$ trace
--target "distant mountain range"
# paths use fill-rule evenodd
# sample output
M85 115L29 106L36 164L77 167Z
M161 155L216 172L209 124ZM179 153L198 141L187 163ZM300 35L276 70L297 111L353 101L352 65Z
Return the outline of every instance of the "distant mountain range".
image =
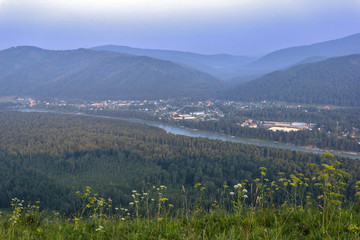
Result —
M236 88L226 91L223 95L224 98L235 100L248 101L271 100L300 103L310 103L356 106L360 106L360 53L355 55L333 58L318 62L302 64L285 70L275 71L260 78L249 82L240 84Z
M192 67L199 70L210 74L223 79L230 78L236 76L240 67L245 65L255 60L255 58L243 56L238 56L226 54L208 55L187 52L167 50L145 49L128 47L124 46L108 45L90 48L93 50L102 50L114 52L123 53L139 56L146 56L159 59L166 60Z
M195 97L206 98L219 96L226 99L251 101L258 100L270 100L355 106L359 106L360 84L359 80L360 74L359 55L355 55L360 52L360 33L344 38L311 45L284 49L273 52L251 63L250 58L230 55L205 55L176 51L141 49L117 46L101 46L90 49L82 49L62 51L56 51L46 50L34 47L16 47L0 51L0 97L13 95L89 99L149 99ZM237 73L239 77L225 82L208 73L224 77L231 76ZM247 83L239 84L244 79ZM232 89L225 90L230 85Z
M253 79L260 76L273 71L285 69L294 65L308 61L314 61L315 59L322 60L332 57L343 56L360 53L360 33L339 39L309 45L287 48L272 52L253 62L239 68L237 77L231 81L239 82L243 80Z
M200 96L209 96L223 87L223 83L215 77L192 68L176 64L172 62L160 60L148 57L142 57L103 51L99 51L82 49L65 51L53 51L32 47L17 47L0 51L0 96L19 95L25 95L49 97L81 98L90 99L151 99Z
M242 56L237 56L225 54L213 55L205 55L188 52L166 50L144 49L112 45L99 46L91 49L98 50L102 50L140 56L147 56L151 57L183 64L226 80L230 83L236 83L248 81L259 77L265 74L273 71L285 69L303 63L319 61L332 57L343 56L360 53L360 33L343 38L314 44L281 49L270 53L258 59Z

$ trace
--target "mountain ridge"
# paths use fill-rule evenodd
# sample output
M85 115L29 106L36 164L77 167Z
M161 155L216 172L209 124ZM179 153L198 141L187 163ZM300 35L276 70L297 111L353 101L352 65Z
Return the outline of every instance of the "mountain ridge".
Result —
M169 61L165 61L148 57L142 57L103 51L97 51L85 49L69 50L47 50L34 47L17 47L0 51L0 95L22 95L26 94L46 97L50 97L109 98L129 99L198 96L214 92L214 89L222 88L222 82L213 76L188 67L182 66Z
M359 33L337 39L306 45L292 47L281 49L271 52L249 64L240 68L238 72L239 74L239 79L251 76L255 79L255 78L270 72L288 68L289 66L293 66L307 59L319 56L325 58L344 56L354 54L360 54L360 33Z
M246 64L251 62L254 58L250 57L233 55L229 54L214 54L208 55L190 52L171 50L153 49L135 48L127 46L111 45L104 45L91 48L89 49L96 50L102 50L114 52L125 53L138 56L147 56L163 60L166 60L185 65L224 79L232 77L239 67Z
M312 103L332 105L360 106L360 53L347 56L330 58L323 61L310 63L301 64L290 68L286 70L278 70L246 83L239 84L234 89L225 91L224 96L233 100L255 101L264 100L271 100L312 104Z

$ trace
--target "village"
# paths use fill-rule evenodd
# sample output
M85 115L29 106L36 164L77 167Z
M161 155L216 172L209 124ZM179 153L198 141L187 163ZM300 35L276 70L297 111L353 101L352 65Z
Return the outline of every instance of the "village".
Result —
M187 99L179 100L116 100L90 101L73 101L59 99L45 100L30 98L17 98L17 109L37 109L53 111L69 111L73 113L93 113L100 114L107 111L118 112L135 112L144 114L143 116L150 116L152 120L167 121L194 121L198 122L209 121L218 121L228 119L235 114L238 114L242 112L269 109L285 106L280 103L268 102L267 101L248 103L242 103L230 101L214 100L195 101ZM243 128L264 128L270 131L275 131L291 132L316 129L320 130L322 126L318 125L317 123L274 121L267 119L257 119L243 118L242 120L238 116L236 125ZM307 113L307 109L300 106L287 104L285 107L299 110ZM350 131L340 129L339 134L346 136L351 133ZM329 106L324 106L323 110L329 110ZM359 132L356 128L355 132ZM329 130L328 134L332 134ZM352 134L354 135L353 129Z
M83 112L84 111L103 111L107 110L122 111L132 111L143 112L159 119L172 120L203 121L217 121L226 117L224 110L231 108L239 110L237 111L256 109L261 109L270 106L275 103L267 103L267 102L239 104L231 101L210 100L200 101L190 101L186 100L182 101L162 100L116 100L90 101L74 102L62 100L41 100L30 98L18 98L17 100L23 108L36 108L60 110L59 109ZM247 119L236 124L242 127L255 128L262 127L272 131L287 131L311 130L317 125L313 123L291 122L281 122L262 120L257 120Z

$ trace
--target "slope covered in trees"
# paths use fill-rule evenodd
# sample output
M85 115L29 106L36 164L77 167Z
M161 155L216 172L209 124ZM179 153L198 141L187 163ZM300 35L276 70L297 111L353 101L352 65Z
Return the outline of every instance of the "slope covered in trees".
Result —
M354 54L360 54L360 33L356 34L339 39L307 45L299 46L282 49L272 52L253 62L239 69L239 79L244 78L244 76L258 76L278 70L284 69L304 61L313 61L314 57L318 59L342 56Z
M251 62L254 58L242 56L238 56L226 54L208 55L199 54L195 53L178 51L168 50L147 49L133 48L124 46L108 45L104 46L98 46L90 49L97 50L102 50L121 53L125 53L138 56L146 56L164 60L166 60L190 66L199 70L221 78L228 78L232 77L236 75L239 67Z
M311 176L310 163L321 163L325 161L321 156L286 150L281 150L255 146L168 134L157 128L118 120L68 115L36 113L1 112L0 117L0 152L1 174L8 177L3 179L0 186L3 193L0 197L1 207L6 207L9 199L15 197L29 201L39 200L48 207L66 210L71 204L74 192L86 186L91 186L104 197L111 197L116 204L125 204L131 201L131 189L150 189L154 185L167 185L169 196L177 207L181 205L181 185L188 189L188 199L194 199L195 193L193 187L196 183L201 183L208 190L204 199L211 201L212 197L221 193L216 190L225 184L231 186L245 180L260 177L259 167L266 167L269 180L274 179L278 172L293 173L300 173ZM346 192L353 195L357 173L360 169L360 162L341 158L342 168L352 174Z
M31 47L17 47L0 51L0 96L19 95L27 95L45 97L55 97L85 99L151 99L198 96L210 95L222 88L222 82L216 78L200 71L170 62L147 57L141 57L110 52L87 50L83 49L63 51L52 51Z
M299 65L286 70L273 72L255 80L237 86L236 88L225 93L223 97L235 100L245 100L250 101L271 100L311 104L313 103L352 106L360 106L360 55L352 55L343 57L333 58L319 62Z

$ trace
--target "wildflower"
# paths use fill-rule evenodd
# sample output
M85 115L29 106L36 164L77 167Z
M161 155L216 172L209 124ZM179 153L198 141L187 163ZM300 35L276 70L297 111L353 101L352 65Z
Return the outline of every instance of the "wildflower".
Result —
M135 198L135 196L136 195L132 194L132 198Z
M124 209L125 212L129 211L127 210L129 209Z
M133 194L134 193L138 192L136 190L132 190Z
M103 229L104 227L100 225L95 231L103 231Z
M234 186L235 189L240 188L243 186L239 183L235 185Z
M151 201L154 202L155 201L152 197Z
M147 196L149 194L147 193L143 193L144 196Z
M159 187L162 189L166 189L166 186L162 185Z
M243 198L245 198L245 199L249 197L246 195L244 195Z
M115 210L118 211L120 209L116 207Z
M129 205L133 205L134 203L135 202L130 202Z
M125 218L121 218L122 221L125 221Z
M243 189L243 192L246 193L248 192L247 189Z
M230 192L230 195L234 195L234 192Z

